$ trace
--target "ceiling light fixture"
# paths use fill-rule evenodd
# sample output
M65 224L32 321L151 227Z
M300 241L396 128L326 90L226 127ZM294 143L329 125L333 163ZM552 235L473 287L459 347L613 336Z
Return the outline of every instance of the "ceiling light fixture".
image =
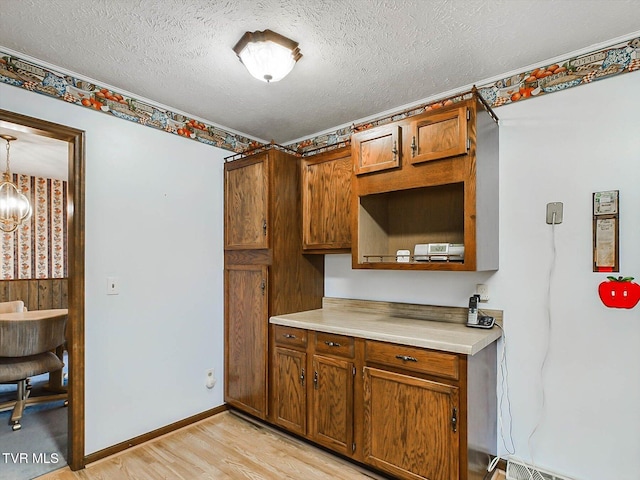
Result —
M2 134L0 137L6 141L6 169L3 175L3 180L0 184L0 231L10 233L14 231L26 220L30 218L32 210L28 199L11 180L10 163L10 142L18 139L12 136Z
M233 48L234 51L252 76L267 83L279 81L287 75L293 68L295 64L302 56L298 47L298 43L277 33L267 29L263 31L246 32Z

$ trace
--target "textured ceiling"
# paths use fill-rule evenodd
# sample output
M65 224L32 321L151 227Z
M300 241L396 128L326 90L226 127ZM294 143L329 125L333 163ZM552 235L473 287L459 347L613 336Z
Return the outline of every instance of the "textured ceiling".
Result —
M640 0L226 0L0 0L0 45L98 81L258 139L284 143L461 87L635 32L640 18ZM231 49L245 31L272 29L299 42L303 57L290 75L280 82L269 85L251 78Z
M17 140L10 142L10 169L12 173L48 178L67 180L68 174L68 143L29 132L25 128L4 122L0 122L0 134L12 135ZM0 169L3 173L6 168L6 141L0 138Z

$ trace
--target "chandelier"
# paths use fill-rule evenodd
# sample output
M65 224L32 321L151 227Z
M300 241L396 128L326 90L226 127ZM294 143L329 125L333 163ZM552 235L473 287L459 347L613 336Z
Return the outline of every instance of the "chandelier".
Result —
M0 137L6 141L6 169L3 175L3 179L0 185L0 230L6 233L10 233L14 231L25 221L31 217L32 210L28 199L12 181L10 169L10 142L18 139L12 136L2 134Z
M263 31L246 32L233 48L234 51L252 76L267 83L279 81L287 75L293 68L295 64L302 56L298 47L298 43L273 31L267 29Z

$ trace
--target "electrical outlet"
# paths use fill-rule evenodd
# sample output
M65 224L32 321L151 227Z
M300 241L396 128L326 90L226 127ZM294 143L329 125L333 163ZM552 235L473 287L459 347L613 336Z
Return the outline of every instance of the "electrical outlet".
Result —
M206 378L205 385L208 389L212 389L215 386L216 382L215 374L215 370L213 368L205 371Z
M563 220L563 202L552 202L547 204L546 217L546 224L561 224Z
M480 297L480 302L488 302L489 300L489 290L488 285L484 284L477 284L476 287L476 292Z

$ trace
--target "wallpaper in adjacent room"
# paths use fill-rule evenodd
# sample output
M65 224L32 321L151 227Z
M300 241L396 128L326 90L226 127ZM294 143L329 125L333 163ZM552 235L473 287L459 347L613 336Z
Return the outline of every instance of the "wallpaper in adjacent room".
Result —
M30 200L33 211L31 219L12 233L2 233L2 246L1 279L24 279L63 278L67 276L67 182L62 180L41 178L18 174L14 174L12 179Z

